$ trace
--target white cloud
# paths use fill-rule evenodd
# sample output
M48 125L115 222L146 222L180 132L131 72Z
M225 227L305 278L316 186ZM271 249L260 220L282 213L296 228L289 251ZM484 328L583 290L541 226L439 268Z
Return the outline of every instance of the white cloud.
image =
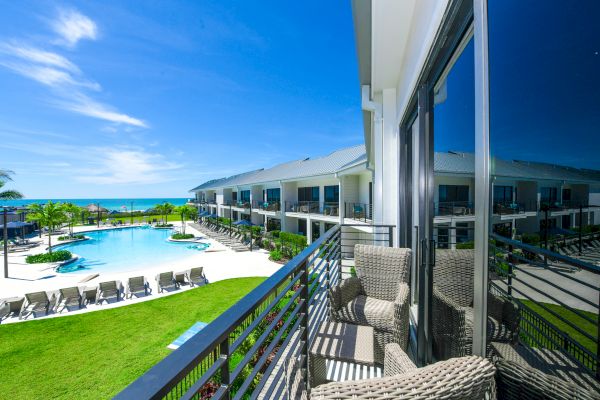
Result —
M148 126L145 122L139 119L117 111L106 105L95 101L84 95L80 95L76 96L70 101L59 102L58 104L61 108L84 115L115 123L128 125L143 128L147 128Z
M100 84L89 80L84 77L80 68L63 55L14 41L0 42L0 65L14 72L51 88L55 97L52 103L59 108L94 118L135 128L148 128L147 123L142 120L118 111L112 106L98 102L88 95L88 90L102 91ZM51 23L54 30L61 35L63 41L73 47L81 39L95 39L97 35L97 27L92 20L76 11L72 10L60 10L58 19Z
M96 159L92 162L93 168L87 170L83 169L78 171L82 175L76 175L75 179L81 182L86 182L98 184L143 184L158 183L173 180L169 173L182 168L182 165L168 161L163 155L156 153L149 153L142 149L110 148L97 148L97 154Z
M61 38L59 41L60 44L65 44L70 47L74 47L80 40L85 39L96 40L98 33L98 29L94 21L75 10L71 9L63 9L59 11L58 18L50 24L52 28Z

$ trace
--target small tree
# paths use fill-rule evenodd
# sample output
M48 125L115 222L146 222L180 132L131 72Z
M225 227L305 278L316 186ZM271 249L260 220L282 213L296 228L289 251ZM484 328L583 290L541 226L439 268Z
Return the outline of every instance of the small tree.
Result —
M43 206L37 204L33 204L28 207L30 212L26 215L28 220L37 222L40 228L44 227L48 228L48 235L49 253L52 253L51 242L51 234L54 229L66 221L66 214L61 204L49 201L48 203Z
M175 208L176 207L172 204L167 202L161 204L157 204L154 208L161 216L162 221L163 219L163 224L167 224L168 219L168 215L172 213Z
M175 213L179 214L181 218L182 228L182 233L185 234L186 226L185 221L189 219L190 219L194 220L197 216L198 213L196 208L190 205L183 205L175 208Z
M66 220L69 226L69 236L72 237L73 235L74 226L79 220L82 210L80 207L72 203L64 203L62 206L64 211L66 215Z

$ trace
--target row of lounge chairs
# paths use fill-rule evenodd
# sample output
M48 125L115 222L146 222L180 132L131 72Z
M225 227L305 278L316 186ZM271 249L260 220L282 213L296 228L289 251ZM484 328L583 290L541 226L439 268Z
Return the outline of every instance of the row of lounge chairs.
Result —
M230 234L229 228L221 225L217 226L217 225L207 221L208 222L203 222L192 224L192 227L198 230L207 236L221 243L235 251L239 252L248 251L250 248L250 239L242 233L238 232L231 232ZM257 248L259 247L254 243L252 244ZM255 238L254 242L257 242Z
M61 313L65 310L81 309L85 303L99 305L105 302L109 303L116 302L129 298L151 295L152 290L145 276L136 276L128 279L125 286L118 280L108 281L99 283L97 288L83 288L76 286L60 289L55 292L48 292L44 291L27 293L21 301L18 311L14 304L0 301L0 320L12 313L18 313L18 318L22 319L40 314L47 315L51 312ZM172 271L161 273L155 276L159 293L166 291L171 291L179 289L181 285L200 286L208 283L203 271L203 267L199 267L176 273Z

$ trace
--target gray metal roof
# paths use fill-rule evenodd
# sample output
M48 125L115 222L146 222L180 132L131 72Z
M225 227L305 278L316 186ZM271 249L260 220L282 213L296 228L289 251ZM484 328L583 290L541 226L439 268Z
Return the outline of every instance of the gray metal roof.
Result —
M191 190L193 191L208 190L226 187L249 185L285 180L290 180L334 174L339 171L367 162L367 158L364 145L360 145L335 151L329 155L313 159L296 160L280 164L270 168L251 171L228 177L209 181ZM495 158L492 161L492 169L494 176L521 179L550 180L593 183L600 184L600 171L595 170L583 169L537 162L514 160L503 160ZM474 175L474 154L462 152L436 152L434 159L434 172L439 173Z
M283 163L270 168L252 171L224 178L209 181L191 190L193 191L208 190L226 187L265 183L283 180L290 180L334 174L344 168L366 162L365 145L356 146L335 151L328 155L312 159L310 158Z
M496 158L492 158L491 170L495 176L513 178L544 180L569 181L574 182L600 183L600 171L581 169L553 164L537 162L516 160L505 160ZM474 175L474 168L475 162L473 153L455 152L436 152L434 160L434 170L436 173L463 174Z

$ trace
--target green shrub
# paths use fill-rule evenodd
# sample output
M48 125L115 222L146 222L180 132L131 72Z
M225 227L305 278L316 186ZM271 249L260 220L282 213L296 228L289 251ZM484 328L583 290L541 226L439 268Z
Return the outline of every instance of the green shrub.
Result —
M67 235L63 236L59 236L58 239L59 241L72 240L78 240L85 239L85 236L82 234L75 234L77 235L69 236Z
M272 250L270 253L270 259L274 261L279 261L282 259L282 255L280 251L278 250Z
M280 236L280 230L273 230L269 232L271 233L270 234L275 238L279 238Z
M472 241L466 241L468 242L457 243L456 245L456 249L474 249L474 242Z
M156 224L155 227L160 228L169 228L173 227L173 224Z
M59 262L68 260L72 258L71 252L64 250L60 250L52 253L46 253L34 255L30 255L26 257L26 263L30 264L37 263Z
M180 233L176 233L171 236L172 239L177 240L191 239L195 237L193 234L186 234Z
M521 241L526 244L535 245L539 244L540 242L540 238L539 234L533 233L523 233L522 236Z

